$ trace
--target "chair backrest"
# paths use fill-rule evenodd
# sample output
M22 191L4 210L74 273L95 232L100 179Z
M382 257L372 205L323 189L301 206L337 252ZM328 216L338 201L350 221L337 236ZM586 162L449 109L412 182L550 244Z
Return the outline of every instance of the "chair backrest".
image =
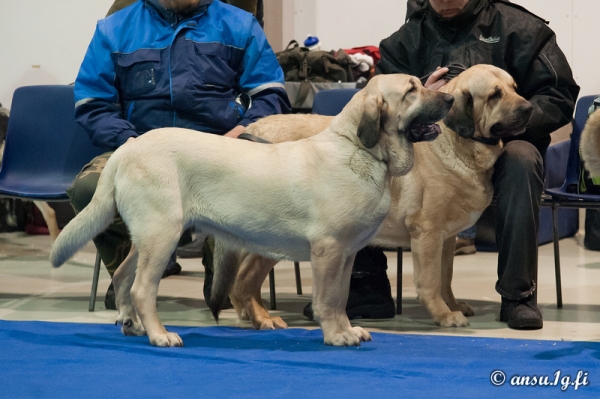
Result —
M588 113L589 109L597 95L581 96L577 102L574 117L572 123L573 129L571 135L571 140L568 159L565 182L564 183L562 189L568 192L577 192L581 169L581 161L579 149L582 131L588 118Z
M73 85L38 85L21 87L15 90L11 107L4 152L0 174L0 195L51 200L66 199L66 188L70 185L81 168L93 158L102 153L101 149L93 145L87 133L74 119L74 102Z
M313 114L332 116L339 114L344 107L359 90L360 89L332 89L330 90L326 90L320 91L315 94L312 111Z

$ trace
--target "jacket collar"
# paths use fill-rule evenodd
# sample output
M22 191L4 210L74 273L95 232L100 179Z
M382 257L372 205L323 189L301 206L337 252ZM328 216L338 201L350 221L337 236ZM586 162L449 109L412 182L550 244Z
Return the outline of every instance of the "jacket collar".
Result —
M178 24L182 21L189 18L194 16L200 14L205 11L208 6L214 1L212 0L200 0L199 5L195 9L188 13L183 14L178 12L174 12L166 8L161 4L159 0L144 0L146 6L150 8L155 10L162 18L172 26L174 26Z

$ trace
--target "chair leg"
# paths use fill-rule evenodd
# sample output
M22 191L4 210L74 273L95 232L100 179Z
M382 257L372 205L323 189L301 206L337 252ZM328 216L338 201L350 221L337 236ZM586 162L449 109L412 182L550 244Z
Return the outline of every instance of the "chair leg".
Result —
M98 282L99 278L100 267L101 261L99 253L97 251L96 258L94 268L92 284L90 297L89 308L89 312L93 312L95 308L95 303L96 299Z
M402 257L403 253L401 247L397 247L397 297L396 314L402 314L402 275L403 263Z
M300 272L299 262L294 262L294 266L296 283L297 293L298 295L302 295L301 275Z
M557 308L563 308L562 297L561 279L560 262L559 242L558 219L558 207L554 202L552 205L553 233L554 248L555 268L556 289L557 303Z
M269 273L269 277L270 297L270 309L272 310L276 310L276 299L275 288L274 271L274 267Z

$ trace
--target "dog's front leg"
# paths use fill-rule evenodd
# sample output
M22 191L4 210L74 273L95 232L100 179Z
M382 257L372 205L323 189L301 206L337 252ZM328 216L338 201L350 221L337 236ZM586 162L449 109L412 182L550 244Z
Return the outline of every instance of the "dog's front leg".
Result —
M414 274L414 280L418 297L430 313L437 324L444 327L455 327L468 326L468 322L464 315L459 311L451 311L441 295L442 287L442 265L443 239L440 233L433 232L434 228L429 231L424 231L421 229L414 229L421 232L412 236L411 243L411 251L413 256Z
M137 312L146 331L152 345L162 347L183 346L183 342L178 334L167 331L158 317L156 307L156 301L159 284L171 254L176 246L176 242L171 245L167 243L155 241L145 245L138 244L139 255L137 273L131 291L132 302Z
M466 316L473 316L475 311L465 302L457 302L452 290L453 267L454 253L456 240L456 236L453 236L446 239L443 244L442 261L442 297L449 308L453 311L459 311Z
M242 258L240 267L237 274L234 286L230 294L230 298L240 318L246 318L250 320L254 328L262 330L267 329L280 329L287 328L287 324L278 316L270 316L267 310L264 306L261 295L261 287L266 277L277 261L254 254L245 254Z
M132 336L141 336L146 334L145 330L140 321L131 300L131 289L135 279L136 270L138 258L138 252L132 244L129 254L123 262L118 268L113 277L113 281L115 288L117 309L119 310L119 315L115 323L122 326L122 334Z
M323 332L325 344L337 346L359 346L361 341L371 340L370 334L361 327L352 327L346 313L346 305L348 297L352 267L356 253L350 256L344 255L344 248L334 239L322 241L312 245L311 254L311 263L314 277L313 290L313 305L314 317L319 323Z

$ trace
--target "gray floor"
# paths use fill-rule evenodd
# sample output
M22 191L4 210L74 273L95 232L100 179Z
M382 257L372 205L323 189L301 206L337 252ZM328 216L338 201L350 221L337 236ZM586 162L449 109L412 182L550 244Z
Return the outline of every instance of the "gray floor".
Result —
M416 299L410 253L404 253L403 294L403 314L387 321L362 320L353 322L370 330L402 334L429 334L557 340L597 341L600 337L600 252L587 251L581 246L582 238L580 234L573 238L563 239L561 245L562 277L564 308L556 309L553 248L551 243L541 246L539 260L539 304L544 317L544 329L537 331L514 331L497 321L500 299L494 290L496 275L496 253L480 253L456 258L453 288L457 298L468 301L476 312L469 328L443 328L436 326ZM96 312L87 311L95 251L90 243L64 266L54 270L47 261L51 242L48 236L29 236L23 233L1 233L0 238L0 318L7 320L39 320L59 322L113 323L118 313L104 309L103 298L110 281L105 269L101 272ZM206 306L202 294L204 272L200 259L182 259L182 274L161 280L157 309L166 325L211 326L216 324ZM276 266L277 313L293 328L317 328L316 324L302 317L302 309L310 299L312 279L309 263L301 263L303 295L297 296L292 262L285 262ZM222 316L220 324L251 328L248 322L238 320L233 310L227 310ZM391 251L388 255L390 279L394 288L396 283L396 254ZM268 302L268 283L264 282L263 299Z

